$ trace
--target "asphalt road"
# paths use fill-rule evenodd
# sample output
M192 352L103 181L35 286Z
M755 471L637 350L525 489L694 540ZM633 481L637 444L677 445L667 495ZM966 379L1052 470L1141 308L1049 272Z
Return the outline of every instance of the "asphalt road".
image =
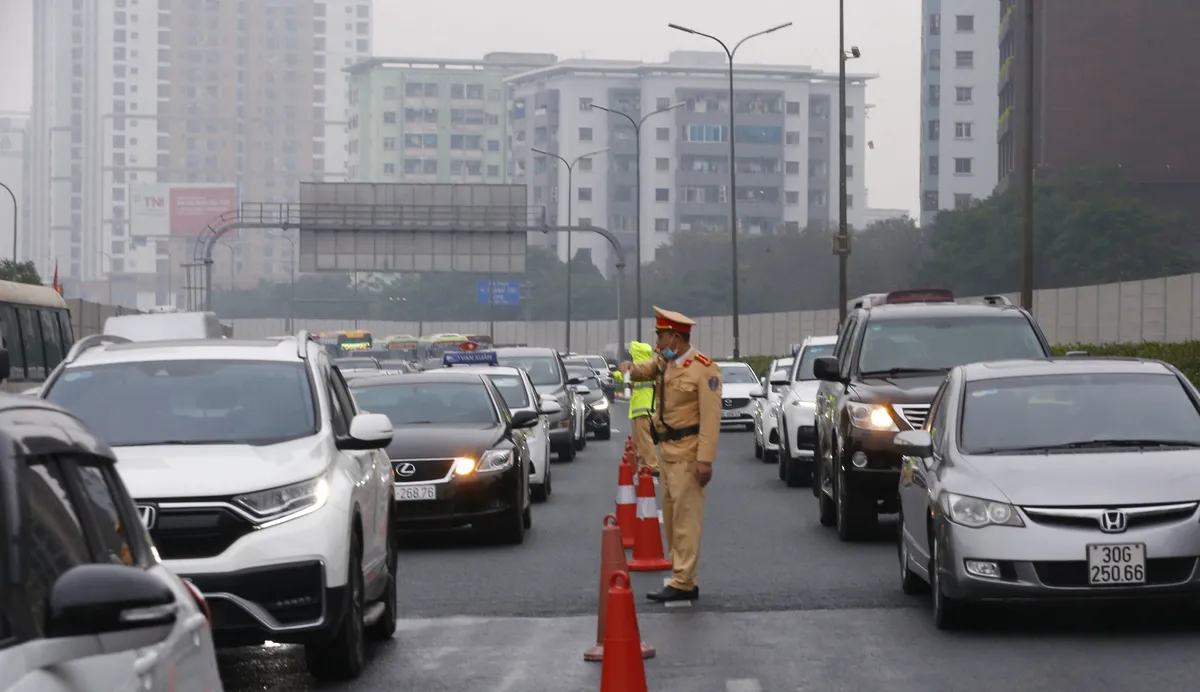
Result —
M927 691L1124 692L1192 689L1195 684L1194 652L1200 644L1200 617L1188 611L1138 608L1102 613L1003 609L980 631L952 634L939 633L930 622L928 598L900 594L892 525L885 522L875 543L843 544L817 523L815 503L808 489L787 489L773 468L753 459L750 433L723 432L713 483L709 488L701 569L701 600L693 605L670 607L648 603L643 594L661 587L665 573L634 573L640 634L659 651L646 665L650 690L665 692ZM320 687L305 674L300 650L289 647L228 651L220 656L227 691L299 691L313 689L403 692L580 692L599 689L600 666L582 662L582 652L595 642L598 553L602 517L613 509L618 460L628 426L622 419L611 442L592 441L574 462L553 465L554 491L548 503L535 506L533 528L521 547L489 547L454 534L407 537L401 559L401 621L393 641L373 649L369 670L355 683Z

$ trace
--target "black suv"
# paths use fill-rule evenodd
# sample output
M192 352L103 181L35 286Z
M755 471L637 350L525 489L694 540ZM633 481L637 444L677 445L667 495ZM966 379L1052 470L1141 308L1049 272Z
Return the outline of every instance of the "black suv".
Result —
M813 494L818 498L821 525L836 526L841 540L856 540L871 534L880 513L895 513L898 508L898 486L901 457L892 443L896 432L922 428L936 390L951 367L973 362L1046 357L1052 355L1049 343L1031 315L1000 296L988 296L977 302L957 302L948 290L920 290L876 294L860 299L841 325L834 354L814 361L814 375L822 381L817 394L816 429L817 462L814 468Z

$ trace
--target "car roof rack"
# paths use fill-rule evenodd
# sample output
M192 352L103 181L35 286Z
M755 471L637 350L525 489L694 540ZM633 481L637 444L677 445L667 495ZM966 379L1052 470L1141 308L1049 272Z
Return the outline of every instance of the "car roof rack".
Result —
M132 343L132 340L124 337L108 334L94 334L83 337L73 345L63 359L62 363L69 363L75 360L86 350L105 344L113 344Z
M308 360L308 355L307 350L309 341L314 340L309 331L305 329L301 329L296 333L297 345L297 356L302 360Z
M1005 295L986 295L982 297L983 305L1003 307L1013 307L1013 303Z

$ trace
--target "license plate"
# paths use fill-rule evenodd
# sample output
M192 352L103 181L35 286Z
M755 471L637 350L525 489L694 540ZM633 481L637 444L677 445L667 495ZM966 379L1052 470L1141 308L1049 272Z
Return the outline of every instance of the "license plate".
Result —
M402 486L398 485L394 487L394 499L397 501L411 501L432 500L436 500L436 487L432 485L408 485Z
M1146 580L1146 560L1144 544L1089 544L1087 548L1089 583L1093 585L1115 585L1144 584Z
M723 418L736 418L741 416L740 412L736 411L725 411L721 414Z

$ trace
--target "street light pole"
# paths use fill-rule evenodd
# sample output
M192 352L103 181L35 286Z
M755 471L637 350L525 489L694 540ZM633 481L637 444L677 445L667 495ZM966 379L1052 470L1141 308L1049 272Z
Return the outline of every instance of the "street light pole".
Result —
M580 155L570 162L561 156L541 149L530 147L533 152L557 159L567 167L568 176L567 227L573 226L572 210L573 192L573 166L581 160L608 151L608 147ZM568 230L567 235L566 289L566 315L565 338L565 351L570 351L571 295L572 283L571 263L572 259L572 239L571 234Z
M845 0L839 0L839 210L838 231L833 250L838 257L838 281L839 327L845 320L848 309L848 258L851 252L851 241L848 222L847 157L848 150L847 123L846 63L849 59L861 57L858 47L852 47L848 54L845 48Z
M740 357L739 301L738 232L736 173L735 122L734 58L738 49L749 40L791 26L792 22L787 22L745 37L736 43L732 50L717 37L672 23L668 27L683 32L708 38L718 43L726 52L728 59L729 104L729 130L727 134L729 143L730 182L731 250L732 257L733 349L733 358Z
M1026 63L1025 108L1023 140L1024 155L1023 188L1023 257L1020 298L1021 306L1031 312L1034 308L1034 236L1034 121L1035 113L1034 100L1036 91L1034 83L1035 75L1034 60L1035 56L1034 35L1035 25L1033 0L1025 0L1025 59Z
M656 110L643 116L639 121L635 121L632 116L624 112L593 104L593 108L623 117L629 121L635 130L635 146L637 153L635 157L636 180L635 197L636 218L635 223L635 260L636 266L635 270L636 296L635 301L636 337L638 341L642 341L642 285L641 281L642 271L640 253L642 241L640 224L642 215L641 200L640 135L642 126L648 118L656 114L670 111L685 105L683 101L661 109ZM618 347L623 349L624 345Z
M12 200L13 212L12 214L13 250L12 260L15 264L18 260L17 256L18 232L18 203L14 193L7 184L0 182L0 187L6 191Z

